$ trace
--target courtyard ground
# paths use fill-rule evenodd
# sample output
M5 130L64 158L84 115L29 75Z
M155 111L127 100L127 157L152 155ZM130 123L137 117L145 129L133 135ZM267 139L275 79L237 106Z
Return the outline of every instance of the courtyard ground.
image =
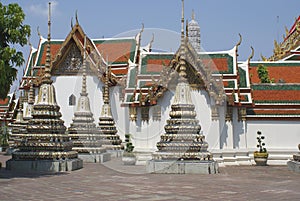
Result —
M74 201L79 200L144 200L142 201L153 200L287 200L291 201L300 199L300 174L289 171L287 166L268 166L264 167L252 166L229 166L220 168L220 173L215 175L204 175L146 174L144 166L123 166L119 158L103 164L91 164L85 163L84 168L73 172L61 173L44 175L42 174L26 174L11 172L2 167L0 171L0 201L15 200L70 200ZM6 160L11 157L0 154L0 161L4 166Z

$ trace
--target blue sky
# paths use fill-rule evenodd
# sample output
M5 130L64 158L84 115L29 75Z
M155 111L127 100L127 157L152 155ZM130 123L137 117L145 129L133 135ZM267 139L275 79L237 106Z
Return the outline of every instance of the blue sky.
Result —
M243 41L239 49L239 60L246 60L251 53L250 46L253 46L255 51L254 60L259 60L261 53L267 57L272 55L273 45L274 39L282 42L282 36L285 32L284 26L291 27L295 19L299 14L300 0L247 0L185 0L185 15L186 19L190 19L193 8L201 29L201 46L207 51L212 51L229 50L235 45L239 38L238 33L242 33ZM113 37L127 31L140 29L143 22L146 29L152 28L168 30L179 33L180 32L181 0L105 0L72 0L56 1L52 1L52 38L60 39L64 39L71 30L70 26L72 17L75 24L75 11L78 10L78 19L86 34L91 38ZM36 47L38 43L37 27L39 27L41 33L46 39L47 33L47 21L48 1L42 0L11 1L5 0L1 0L4 5L11 3L18 3L23 9L26 15L25 23L30 25L32 29L31 43ZM27 59L29 46L22 48ZM149 42L151 37L144 36L143 44ZM158 39L154 41L154 49L158 44ZM180 41L175 41L176 45Z

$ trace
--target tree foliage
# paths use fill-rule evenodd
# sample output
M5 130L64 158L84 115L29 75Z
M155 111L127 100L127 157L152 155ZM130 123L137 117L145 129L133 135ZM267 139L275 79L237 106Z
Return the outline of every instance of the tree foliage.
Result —
M272 80L270 80L268 72L267 67L261 64L259 64L257 70L258 76L262 84L263 83L272 83Z
M17 72L16 66L21 66L24 62L23 53L10 46L17 44L23 46L27 44L28 37L30 36L30 25L24 25L23 22L25 18L25 15L21 7L17 4L10 4L6 6L0 2L0 98L5 99L9 91L11 85L16 78Z

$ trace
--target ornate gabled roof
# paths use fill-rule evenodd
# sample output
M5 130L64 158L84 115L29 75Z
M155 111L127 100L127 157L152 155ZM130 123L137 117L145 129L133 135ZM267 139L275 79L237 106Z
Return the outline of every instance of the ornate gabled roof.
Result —
M270 61L269 62L251 62L249 68L249 73L251 77L251 85L253 100L255 104L255 108L249 108L247 111L247 118L264 119L273 119L278 120L283 119L299 119L300 117L300 62L296 61L278 61L274 62ZM274 83L260 83L260 80L258 76L257 69L261 65L266 67L268 72L269 78Z
M137 49L136 44L137 46L137 43L134 37L129 37L125 38L109 38L97 39L93 40L93 44L94 43L97 50L98 51L102 54L103 58L108 61L111 67L112 74L116 76L117 78L121 78L128 73L128 59L129 59L134 62L136 55Z
M247 118L264 119L274 119L281 120L282 118L287 119L300 119L300 83L296 84L253 84L252 87L253 93L253 97L255 104L255 108L247 108Z
M116 65L127 64L128 59L133 60L134 60L136 41L133 37L130 37L126 38L113 38L97 39L93 40L94 43L97 49L102 55L104 58L108 58L108 62L112 65Z
M262 56L263 60L277 61L280 60L284 60L292 55L299 55L299 51L298 53L292 50L296 50L299 48L300 44L300 16L297 17L299 18L296 18L294 23L290 29L289 31L286 27L286 34L282 37L284 38L283 42L279 43L275 40L274 39L274 44L273 55L268 59L267 59L263 57Z
M270 79L275 83L300 83L300 62L298 61L280 61L276 62L251 62L249 72L251 76L251 79L252 83L260 83L260 80L257 73L258 66L261 65L265 66L267 68Z
M80 25L77 22L76 25L72 27L72 29L64 41L56 54L55 59L53 62L52 74L76 74L78 73L83 62L83 59L82 59L84 52L88 55L87 59L89 62L89 68L95 75L102 76L98 73L101 73L101 68L104 64L104 61L102 57L96 49L92 41L87 37L86 44L87 42L87 47L85 51L84 46L84 39L86 35Z
M249 61L248 61L237 64L237 49L236 45L232 50L217 52L204 52L196 53L188 42L187 55L198 55L194 58L191 56L187 56L187 66L188 80L192 88L203 88L209 90L211 89L206 87L212 80L207 80L207 84L205 85L202 78L212 77L213 82L219 81L217 85L215 82L217 88L225 91L230 105L247 106L252 106L252 99L249 73L248 69ZM141 52L139 64L130 68L128 72L124 98L124 104L133 104L137 106L152 104L156 104L157 96L161 97L165 89L172 86L166 84L170 82L171 75L175 70L179 52L174 53L146 52ZM141 104L141 100L146 102ZM152 96L153 101L150 100Z
M286 29L286 35L283 42L279 44L275 40L274 45L274 55L269 58L269 62L265 57L263 62L251 62L249 68L249 73L251 77L251 87L253 95L253 100L255 104L255 108L248 108L247 113L247 118L262 119L273 119L277 120L288 119L300 119L300 54L299 50L300 44L300 16L299 16L290 30ZM267 68L269 78L273 83L261 83L257 71L259 66L263 66Z
M164 90L169 89L178 76L179 70L180 47L176 53L141 53L139 66L130 68L128 75L128 79L125 91L125 99L124 103L130 104L141 105L156 104L157 98L161 96ZM186 71L188 81L192 88L199 89L203 88L211 92L209 93L220 102L224 98L224 94L221 75L217 72L214 76L213 73L219 71L210 69L214 66L207 61L205 65L202 59L208 60L209 56L198 55L186 38L184 39L185 53L185 59L187 64ZM218 68L234 69L231 67L226 66L234 64L232 56L223 53L219 55L214 55L215 59L221 59L218 61L225 61L225 65ZM230 73L236 72L235 70L231 70ZM156 101L151 101L151 97L155 100ZM141 104L141 100L145 102Z
M147 96L151 94L149 94L153 89L153 94L156 87L157 88L159 84L160 74L166 70L170 62L174 55L174 53L151 53L142 52L140 58L140 65L136 65L136 67L131 67L128 71L127 81L126 86L124 103L134 103L139 104L140 97L142 92L142 96Z
M117 83L117 79L121 78L128 73L128 59L135 60L137 49L136 45L137 43L134 37L120 38L91 39L87 37L87 48L86 52L88 56L89 71L98 76L104 82L103 74L105 74L103 69L106 64L106 58L108 58L112 71L110 79L110 85L114 85ZM77 23L75 24L65 40L52 39L50 43L51 55L51 59L53 60L52 74L62 73L63 74L77 74L77 71L71 72L64 72L62 69L58 70L61 64L72 47L75 52L82 57L84 51L83 48L83 42L85 34L81 26ZM43 75L46 57L46 50L47 40L41 36L37 50L32 48L31 50L20 87L22 89L29 89L30 72L32 67L34 67L34 73L35 85L39 85L40 81L39 77Z

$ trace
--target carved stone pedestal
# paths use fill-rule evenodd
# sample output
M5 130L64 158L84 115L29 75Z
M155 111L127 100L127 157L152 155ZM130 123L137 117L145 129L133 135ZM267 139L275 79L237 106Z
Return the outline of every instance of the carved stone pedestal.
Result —
M82 162L93 163L103 163L111 160L111 154L109 153L93 154L85 154L81 153L83 154L78 154L78 157L84 161Z
M38 172L51 173L60 172L71 171L75 170L80 169L83 167L83 162L81 159L75 158L76 159L58 160L15 160L11 159L7 161L6 162L6 169L14 171L27 172Z
M215 174L219 172L218 165L219 164L215 161L181 161L153 160L149 160L151 161L147 161L147 166L146 164L147 172L149 173L153 173L172 174Z

